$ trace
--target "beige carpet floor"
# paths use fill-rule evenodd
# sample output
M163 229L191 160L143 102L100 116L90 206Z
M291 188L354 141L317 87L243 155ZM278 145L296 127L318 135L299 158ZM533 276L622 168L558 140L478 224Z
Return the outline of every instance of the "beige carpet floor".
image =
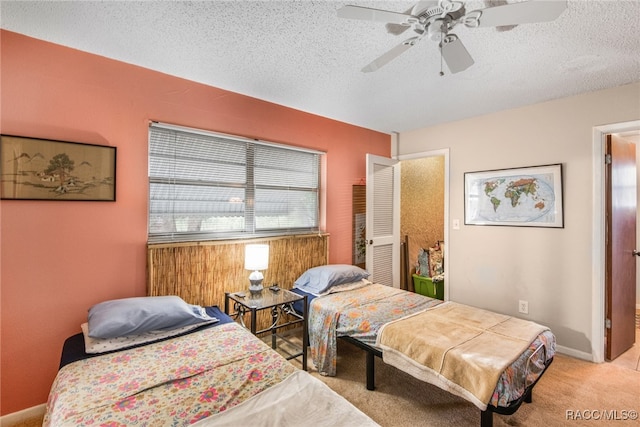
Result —
M531 404L523 404L515 414L509 416L493 414L494 426L612 426L637 425L637 420L631 420L640 410L640 372L608 363L596 364L558 354L545 374L535 387ZM367 391L365 385L365 354L361 349L339 339L338 375L334 377L320 377L309 360L309 371L347 399L381 425L386 427L421 426L480 426L480 411L473 405L462 399L416 379L376 359L376 391Z
M599 427L637 425L638 420L630 419L640 411L640 372L611 363L596 364L562 355L556 355L554 361L534 389L532 403L522 405L515 414L508 416L494 414L494 427L513 426L550 427L559 426L582 426ZM445 426L480 426L480 411L473 405L464 400L418 380L376 359L376 391L367 391L365 385L365 353L349 343L339 340L338 376L334 377L325 377L318 375L309 359L309 372L324 382L384 427ZM21 427L33 427L41 425L42 418L38 417L17 425ZM292 364L302 367L299 359L293 359ZM291 344L298 344L298 339L290 338ZM286 343L281 343L281 351L286 349ZM263 425L260 419L255 425Z

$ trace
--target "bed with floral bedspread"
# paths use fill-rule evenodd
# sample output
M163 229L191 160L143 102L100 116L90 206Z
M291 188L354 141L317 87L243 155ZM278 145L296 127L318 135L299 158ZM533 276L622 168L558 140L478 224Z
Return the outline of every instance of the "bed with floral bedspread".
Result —
M365 344L373 346L376 342L377 332L383 325L406 315L420 311L441 303L442 301L425 297L395 288L377 284L372 284L347 292L339 292L320 297L315 297L310 305L308 326L311 357L318 371L323 375L336 376L337 342L338 337L347 336L356 339Z
M337 338L347 338L350 342L354 342L369 352L371 363L373 363L373 354L380 356L384 354L381 348L376 346L378 334L383 327L390 322L440 306L443 302L439 300L379 284L372 284L353 290L310 297L309 321L309 340L312 360L321 374L331 376L336 375ZM555 352L555 337L551 331L547 329L536 336L517 358L504 369L498 379L489 401L478 405L483 412L483 425L490 425L491 421L484 408L488 406L490 411L508 414L515 412L522 401L529 401L531 389L553 359ZM368 373L367 388L373 389L372 374ZM295 292L304 293L299 289L294 289ZM366 369L373 371L373 366Z
M240 325L231 322L167 340L75 361L64 366L60 369L51 389L44 421L44 426L182 426L211 422L215 425L237 425L238 420L251 414L279 421L281 425L289 425L288 419L293 418L297 426L301 417L318 425L378 425L317 379L298 369ZM316 396L318 412L309 411L307 401L295 396Z

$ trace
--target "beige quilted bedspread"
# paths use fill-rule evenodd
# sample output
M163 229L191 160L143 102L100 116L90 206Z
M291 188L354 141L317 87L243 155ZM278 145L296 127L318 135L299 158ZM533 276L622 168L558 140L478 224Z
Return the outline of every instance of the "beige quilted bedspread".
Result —
M420 379L438 386L470 401L482 410L485 410L502 372L525 351L528 346L546 327L532 322L452 302L446 302L432 308L385 325L379 333L377 344L383 351L383 361L407 372Z

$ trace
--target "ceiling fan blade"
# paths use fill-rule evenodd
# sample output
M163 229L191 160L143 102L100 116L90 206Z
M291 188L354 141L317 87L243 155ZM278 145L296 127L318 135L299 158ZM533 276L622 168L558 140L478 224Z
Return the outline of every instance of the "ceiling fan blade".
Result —
M421 38L417 37L413 37L406 40L385 53L363 68L361 71L366 73L375 71L388 63L413 46Z
M424 11L428 7L433 5L434 2L437 6L437 1L432 0L424 1L424 0L419 2L415 5L404 12L405 15L410 15L417 16ZM385 26L387 33L394 35L400 35L411 27L405 23L403 26L403 24L387 23Z
M410 28L410 26L406 25L390 23L387 23L385 26L387 33L394 35L399 35L406 31L406 30Z
M441 54L451 73L457 73L465 70L475 63L474 61L459 38L454 34L448 34L445 39L441 44Z
M357 19L371 21L376 21L400 24L407 24L410 22L417 21L417 17L407 14L370 8L347 5L337 10L337 17L349 19Z
M485 0L484 2L487 8L488 7L493 7L500 6L508 4L509 3L505 0ZM496 29L499 32L509 31L518 26L516 25L508 25L506 26L497 26Z
M530 0L517 3L513 3L479 10L481 12L478 25L480 27L514 25L541 22L552 21L559 17L567 7L567 1L538 1Z

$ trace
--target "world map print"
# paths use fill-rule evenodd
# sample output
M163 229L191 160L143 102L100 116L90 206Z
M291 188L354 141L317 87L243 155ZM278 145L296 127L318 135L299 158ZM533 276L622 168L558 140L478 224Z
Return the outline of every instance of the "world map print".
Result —
M484 172L483 176L468 180L467 185L467 223L489 224L524 225L548 224L556 222L558 202L556 188L561 185L553 173L503 175L499 173L490 175Z

